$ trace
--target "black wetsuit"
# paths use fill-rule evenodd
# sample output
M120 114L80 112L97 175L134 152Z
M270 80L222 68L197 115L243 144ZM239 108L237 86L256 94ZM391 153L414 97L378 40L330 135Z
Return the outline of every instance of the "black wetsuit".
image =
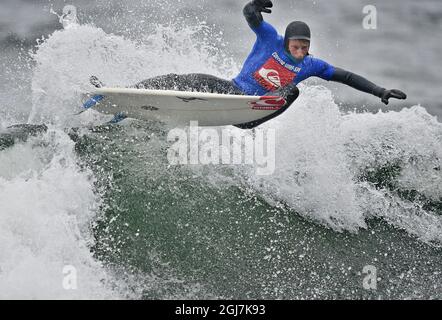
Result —
M163 75L148 79L138 83L133 87L141 89L169 90L188 91L207 92L212 93L229 94L242 95L244 94L240 89L236 87L232 81L219 78L208 74L193 73L191 74L171 74Z

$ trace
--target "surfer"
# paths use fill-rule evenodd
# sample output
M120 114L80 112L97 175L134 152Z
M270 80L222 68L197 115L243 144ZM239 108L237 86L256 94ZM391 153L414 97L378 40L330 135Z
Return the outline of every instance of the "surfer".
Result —
M247 123L237 124L236 126L245 129L253 128L281 114L295 101L299 94L296 84L308 78L314 76L330 81L340 82L356 89L379 97L383 103L388 104L390 98L406 99L406 94L396 89L388 90L378 86L359 75L331 65L324 61L314 57L309 53L311 37L311 32L309 27L305 22L299 21L292 22L287 26L284 37L279 34L273 26L263 20L262 13L271 13L272 1L268 0L253 0L244 6L243 13L250 27L257 37L254 47L245 62L240 73L231 81L204 74L186 74L182 75L170 74L160 76L144 80L133 87L147 89L210 92L226 94L251 95L276 95L284 97L286 101L285 105L274 113L264 118Z

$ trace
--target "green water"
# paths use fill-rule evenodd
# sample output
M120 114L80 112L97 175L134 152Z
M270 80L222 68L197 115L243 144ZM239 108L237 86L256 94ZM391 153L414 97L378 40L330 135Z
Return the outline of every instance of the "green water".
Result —
M248 299L361 299L442 298L442 249L424 243L403 231L388 225L385 221L374 219L368 221L368 229L354 234L346 232L340 233L302 217L284 204L270 205L258 194L239 183L230 183L227 178L214 185L207 177L215 172L212 168L193 168L178 166L168 166L164 133L159 128L143 127L137 122L123 127L104 127L77 138L76 149L82 165L91 168L97 178L96 188L103 198L100 218L94 228L96 243L92 249L96 257L127 282L131 289L145 299L189 298L194 299L221 298ZM369 264L377 268L377 290L364 289L363 282L366 275L362 269ZM219 168L226 176L232 175L227 169Z

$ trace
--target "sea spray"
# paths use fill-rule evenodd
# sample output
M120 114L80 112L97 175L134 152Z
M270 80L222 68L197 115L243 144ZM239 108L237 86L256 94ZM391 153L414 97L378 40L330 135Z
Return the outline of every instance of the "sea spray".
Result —
M18 143L11 148L0 153L0 292L0 298L52 299L119 298L118 293L112 290L114 284L99 262L94 259L89 249L93 242L91 228L100 200L94 192L93 177L90 172L79 170L73 150L73 143L63 131L50 130L41 137L32 138L26 143ZM77 289L70 290L63 287L64 271L65 266L75 267L77 278Z

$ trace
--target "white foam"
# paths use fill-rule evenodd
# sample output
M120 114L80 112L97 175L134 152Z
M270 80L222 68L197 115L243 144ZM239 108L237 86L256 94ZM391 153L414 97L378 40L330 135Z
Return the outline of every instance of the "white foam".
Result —
M356 231L360 228L366 228L366 220L375 217L381 217L393 225L401 228L427 242L442 243L442 217L436 213L424 210L420 204L403 199L395 192L387 189L376 190L375 186L360 179L361 175L368 170L374 170L386 165L398 164L401 168L400 175L394 179L400 190L416 190L422 195L435 201L442 199L442 175L440 169L442 162L442 125L423 108L416 106L398 112L360 113L342 114L334 102L329 90L322 87L308 87L302 86L300 98L281 116L265 124L263 128L272 127L277 129L276 171L274 175L267 177L254 176L254 171L246 170L247 180L258 192L268 196L270 201L283 201L299 213L307 217L318 221L338 231L345 230Z
M54 32L49 38L41 42L33 56L35 64L32 81L32 108L29 119L31 123L49 123L51 128L43 137L31 138L25 143L20 143L0 153L0 298L28 298L32 299L55 298L77 299L126 297L134 290L140 294L136 284L130 285L130 289L121 284L90 252L94 237L90 229L96 218L101 199L94 191L93 176L91 172L80 169L73 147L73 143L61 128L103 123L107 118L92 112L86 112L79 116L72 115L79 110L81 94L90 91L89 76L95 75L108 85L125 86L156 75L169 73L202 72L220 75L220 70L233 70L232 63L223 55L221 63L213 54L216 46L206 45L195 38L195 33L208 32L203 26L181 28L178 35L176 28L158 26L154 34L146 36L143 43L137 43L116 35L109 34L93 26L78 25ZM63 269L67 264L77 268L78 290L65 290L62 285L64 277Z
M64 132L51 130L42 137L33 139L25 144L19 144L0 154L0 299L54 299L117 298L118 294L109 288L111 280L101 265L92 255L89 248L93 241L90 228L95 217L100 200L93 190L93 178L90 172L78 168L73 150L73 143ZM63 268L68 265L75 267L77 272L77 290L66 290L63 286L64 275Z

